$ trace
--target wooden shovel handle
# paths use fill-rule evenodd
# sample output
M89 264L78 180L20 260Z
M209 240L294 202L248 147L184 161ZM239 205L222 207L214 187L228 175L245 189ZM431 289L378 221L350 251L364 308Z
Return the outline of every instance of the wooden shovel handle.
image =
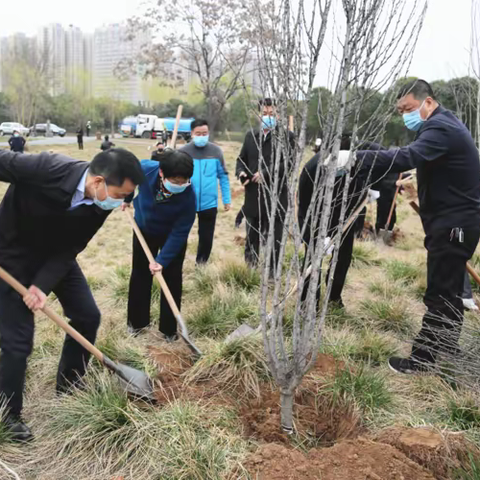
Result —
M177 111L177 113L175 125L170 145L170 148L175 149L178 133L180 120L182 115L183 109L183 105L179 105Z
M48 306L45 306L42 310L44 314L48 316L52 320L69 335L73 338L102 363L104 363L104 354L72 327L67 322ZM2 268L0 266L0 278L8 284L23 297L28 293L28 289L24 286Z
M467 270L477 284L480 286L480 277L470 264L467 261L466 266ZM412 201L408 203L410 204L410 206L415 210L417 214L420 214L420 210L418 205L416 202Z

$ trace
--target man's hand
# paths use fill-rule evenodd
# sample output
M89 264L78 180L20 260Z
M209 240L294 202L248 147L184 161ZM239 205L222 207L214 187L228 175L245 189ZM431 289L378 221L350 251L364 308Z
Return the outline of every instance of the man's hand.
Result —
M224 205L224 209L226 212L230 211L231 207L231 204L226 204Z
M250 182L249 178L248 180L248 176L244 171L240 172L239 177L240 183L244 186L248 185ZM247 178L247 180L243 181L242 182L242 178Z
M128 208L131 208L131 202L123 202L121 206L121 210L124 211Z
M163 268L159 263L155 262L149 264L149 267L152 275L154 275L161 272Z
M252 182L257 183L261 183L261 177L260 172L256 172L253 176L252 178Z
M29 309L33 311L42 310L45 306L47 297L46 294L37 287L33 285L28 289L27 294L23 297L24 302Z

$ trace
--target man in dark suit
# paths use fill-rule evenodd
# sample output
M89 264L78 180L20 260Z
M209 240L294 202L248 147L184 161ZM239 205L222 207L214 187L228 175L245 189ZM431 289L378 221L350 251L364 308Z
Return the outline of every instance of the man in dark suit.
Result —
M247 234L245 250L245 261L252 266L256 266L258 262L261 235L266 234L270 220L272 205L271 198L274 181L275 159L275 136L280 134L276 124L276 113L275 104L272 99L267 98L259 102L259 112L261 116L261 128L256 131L250 131L246 134L244 142L236 164L236 175L245 187L245 201L242 208L247 224ZM275 266L278 261L279 247L283 234L283 228L285 213L288 203L288 193L286 181L289 170L290 158L281 157L279 169L279 203L275 220ZM294 136L292 132L288 132L288 141L292 154L294 149Z
M73 327L93 343L100 323L100 314L85 278L75 258L82 251L104 222L112 209L119 205L144 179L140 164L132 153L121 149L111 149L97 155L91 163L51 154L26 155L0 150L0 181L11 183L0 206L0 266L30 288L23 299L6 284L0 281L0 394L7 406L7 413L4 423L16 440L25 441L33 437L21 417L27 360L33 348L34 324L34 312L43 308L48 294L54 291ZM57 376L57 392L65 392L82 377L90 356L74 339L66 336Z

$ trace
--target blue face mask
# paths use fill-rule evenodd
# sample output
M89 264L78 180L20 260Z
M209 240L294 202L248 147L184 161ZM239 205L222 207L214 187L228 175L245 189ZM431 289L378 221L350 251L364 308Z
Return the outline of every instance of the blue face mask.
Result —
M189 182L185 184L181 185L174 184L167 179L166 178L163 182L164 187L171 193L174 194L178 194L184 192L187 187L192 183Z
M99 207L104 210L112 210L120 206L123 202L123 200L119 199L114 199L108 196L108 189L106 181L105 182L106 199L102 201L98 200L96 191L95 189L95 194L94 203Z
M405 125L407 128L413 131L418 131L421 127L425 121L421 116L420 111L423 106L425 102L425 100L420 107L416 110L409 113L404 113L403 118Z
M273 116L264 115L263 117L262 115L262 120L263 128L272 130L273 129L276 127L276 118Z
M208 144L209 140L209 135L205 135L207 136L193 136L193 141L196 147L202 148L206 146Z

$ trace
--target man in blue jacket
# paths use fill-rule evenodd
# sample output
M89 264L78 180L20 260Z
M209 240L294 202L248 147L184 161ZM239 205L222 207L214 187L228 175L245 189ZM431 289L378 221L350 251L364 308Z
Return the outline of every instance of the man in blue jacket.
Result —
M133 261L128 300L128 326L131 333L136 334L150 325L150 313L152 274L161 271L177 305L180 309L182 293L182 273L188 236L195 219L195 195L190 182L193 172L193 160L188 154L179 151L167 150L159 157L159 161L143 160L140 164L147 180L139 186L139 192L134 201L135 219L152 253L156 259L156 263L150 264L137 238L133 235ZM162 291L161 298L159 328L167 341L177 340L177 327L175 317ZM126 208L132 200L133 194L126 199L122 209Z
M415 80L404 87L398 95L397 108L404 120L406 127L418 133L414 142L404 148L376 151L361 151L357 154L365 168L373 168L373 176L383 175L387 172L402 172L417 168L418 190L421 218L426 235L425 246L428 252L427 261L427 288L424 298L427 311L423 319L423 326L415 341L409 358L392 357L389 361L390 367L397 372L406 373L427 370L434 364L439 353L458 354L458 342L463 321L464 306L461 299L463 288L466 262L472 257L478 243L480 234L480 171L479 154L469 130L449 111L439 105L429 84L422 80Z
M212 249L218 205L218 184L219 182L225 211L229 211L231 204L230 184L222 150L216 145L209 141L209 128L207 120L197 119L191 123L192 141L179 150L189 154L194 160L194 171L192 179L192 183L196 196L198 219L199 240L196 263L202 264L208 261Z

